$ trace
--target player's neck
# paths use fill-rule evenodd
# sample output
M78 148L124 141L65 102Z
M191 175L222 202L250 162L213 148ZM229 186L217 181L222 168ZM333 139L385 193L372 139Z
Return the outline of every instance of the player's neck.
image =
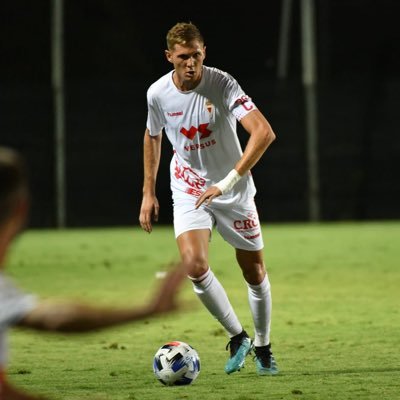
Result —
M172 78L175 85L180 91L189 91L194 89L198 86L201 81L202 77L202 72L199 76L199 77L192 81L184 80L179 80L179 78L178 74L174 72Z

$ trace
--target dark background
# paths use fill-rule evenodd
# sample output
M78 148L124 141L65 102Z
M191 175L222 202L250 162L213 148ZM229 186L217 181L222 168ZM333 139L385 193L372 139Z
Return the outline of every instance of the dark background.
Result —
M276 70L281 8L281 0L235 6L231 3L140 3L126 0L66 0L64 18L66 125L67 226L136 225L138 220L142 185L142 146L146 117L146 89L153 81L171 69L164 56L166 31L178 21L193 21L204 34L207 47L206 65L215 66L231 73L269 119L277 135L277 139L253 171L258 190L257 201L261 220L271 222L308 221L308 197L304 92L301 81L301 42L298 0L294 0L290 39L289 75L285 80L278 80ZM319 161L321 197L321 219L325 221L395 219L400 217L400 191L398 175L400 148L398 121L400 98L399 16L400 6L398 0L316 0L317 38ZM51 82L51 0L17 0L0 2L0 144L15 147L25 155L30 169L33 205L30 224L34 227L54 227L57 222L56 214L53 97ZM158 183L158 194L161 206L160 223L172 223L168 168L172 149L165 139ZM246 135L239 129L241 140L246 141Z

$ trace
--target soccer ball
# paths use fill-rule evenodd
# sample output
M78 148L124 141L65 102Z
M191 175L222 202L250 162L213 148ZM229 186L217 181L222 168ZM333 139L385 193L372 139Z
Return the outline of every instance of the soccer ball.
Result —
M162 384L167 386L180 385L189 385L197 378L200 372L200 359L198 353L193 347L186 343L181 341L173 341L166 343L158 349L154 357L153 364L153 370L156 377Z

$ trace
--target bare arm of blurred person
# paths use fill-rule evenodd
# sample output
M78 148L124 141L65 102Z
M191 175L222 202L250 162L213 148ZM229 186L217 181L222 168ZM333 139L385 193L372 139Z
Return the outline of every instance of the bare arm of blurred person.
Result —
M97 329L104 328L136 321L145 318L176 310L179 308L176 300L179 287L186 275L184 269L180 266L176 266L163 280L148 303L142 306L134 306L126 309L118 308L104 308L76 303L39 302L15 325L22 327L48 331L72 333L85 332ZM29 393L21 390L15 387L2 376L0 386L0 400L45 400L48 398Z
M122 308L101 307L78 303L70 302L65 303L46 301L40 302L16 324L17 326L26 327L40 330L64 332L83 332L127 323L155 315L173 311L179 307L176 300L179 287L186 275L184 269L178 265L165 277L149 302L142 306L137 306Z
M22 391L18 389L9 383L10 382L5 381L2 386L2 388L0 394L0 399L3 400L48 400L48 398L40 396L36 396L32 394Z

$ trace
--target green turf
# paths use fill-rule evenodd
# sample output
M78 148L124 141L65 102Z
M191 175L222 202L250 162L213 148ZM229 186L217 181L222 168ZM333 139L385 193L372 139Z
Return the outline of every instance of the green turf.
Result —
M13 330L10 338L11 350L10 379L18 386L62 400L97 399L176 400L341 399L400 399L400 320L399 316L400 256L400 224L396 222L365 223L291 224L264 225L265 255L273 292L273 312L272 337L273 348L281 373L274 377L257 377L251 356L242 371L228 376L223 369L228 354L225 349L227 338L219 326L200 305L187 282L181 293L181 299L188 307L181 312L95 333L74 336L35 333ZM146 300L155 286L155 273L178 258L172 228L156 226L152 234L148 235L136 228L56 231L50 230L28 231L20 237L13 247L7 263L9 272L24 289L38 293L44 297L71 297L100 304L140 303ZM190 387L164 387L155 378L152 371L152 358L158 347L168 340L185 340L198 350L202 365L200 376ZM210 262L214 271L226 288L237 313L246 329L252 331L246 288L230 247L215 232L210 249Z

